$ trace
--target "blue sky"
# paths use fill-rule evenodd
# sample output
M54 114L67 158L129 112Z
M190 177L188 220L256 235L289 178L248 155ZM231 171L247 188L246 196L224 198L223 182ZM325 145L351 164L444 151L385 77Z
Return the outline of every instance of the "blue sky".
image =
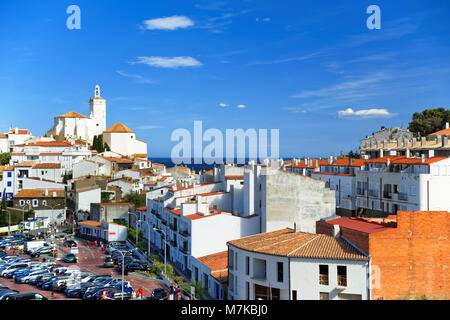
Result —
M203 120L203 128L234 129L280 129L280 156L326 156L357 148L360 139L384 126L407 126L413 112L429 107L449 107L450 91L450 4L447 0L413 1L258 1L254 0L182 1L0 1L0 131L6 131L10 125L31 129L35 135L44 134L53 124L53 117L72 110L88 115L88 100L94 93L94 84L100 84L103 96L107 101L108 127L120 121L137 132L137 138L148 141L150 157L168 157L175 142L170 141L171 132L179 127L193 130L193 120ZM81 30L70 30L66 27L67 7L73 3L81 8ZM367 6L377 4L381 10L381 30L369 30L366 26Z

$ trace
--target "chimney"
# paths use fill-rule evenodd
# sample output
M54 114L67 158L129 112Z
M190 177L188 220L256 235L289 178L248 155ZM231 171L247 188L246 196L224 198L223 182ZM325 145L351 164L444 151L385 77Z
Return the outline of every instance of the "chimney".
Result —
M445 129L449 129L449 122L446 122L445 127Z
M389 159L388 157L386 163L388 167L390 164L390 157Z
M421 145L422 147L425 146L426 142L426 137L421 137Z
M410 158L410 152L409 148L406 148L406 153L405 151L406 158Z
M421 162L424 163L425 161L425 154L422 153L421 156Z
M414 138L412 140L412 147L415 147L417 144L417 140L418 139Z
M446 135L442 137L442 147L445 147L448 143L448 135L447 137Z
M57 193L55 192L53 192L53 197L56 198L57 197Z
M435 138L438 138L436 140L436 144L438 144L438 145L442 143L442 137L444 137L439 135Z
M48 194L48 189L45 189L45 195L47 198Z
M294 221L294 233L298 232L297 231L296 227L296 223Z
M340 233L340 229L339 225L335 224L333 225L332 236L336 238L337 237L338 237Z

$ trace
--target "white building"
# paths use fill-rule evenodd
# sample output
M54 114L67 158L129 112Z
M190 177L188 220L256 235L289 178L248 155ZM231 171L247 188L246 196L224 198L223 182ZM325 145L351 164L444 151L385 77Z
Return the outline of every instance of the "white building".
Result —
M67 139L74 139L72 140L81 139L86 140L92 143L94 136L101 135L106 128L106 101L100 95L100 89L98 85L95 88L95 93L94 97L90 98L89 105L90 112L89 117L86 116L73 111L56 117L54 121L54 126L51 131L57 135L63 136Z
M0 134L0 153L8 152L12 152L14 148L15 145L20 145L25 143L33 139L35 137L28 131L30 130L15 128L9 130L8 133L2 134Z
M450 158L444 157L419 158L403 156L384 156L386 157L366 160L365 168L356 174L357 184L357 203L358 211L365 213L383 215L396 214L397 210L406 211L450 211L450 199L448 195L448 188L450 184Z
M89 220L85 221L79 222L80 231L79 232L79 236L90 240L99 240L109 242L122 242L126 241L127 237L127 227L122 225L117 224L112 222L98 221L93 221Z
M228 298L234 300L351 300L369 300L368 290L369 278L369 257L344 239L339 237L333 237L320 234L304 233L288 228L252 236L228 242Z
M83 211L87 212L90 211L91 203L97 203L101 202L101 188L97 186L93 187L76 190L75 195L75 211Z
M109 128L109 129L103 132L103 141L110 147L111 151L118 153L125 156L147 157L147 143L141 140L136 139L136 133L121 123L117 123Z

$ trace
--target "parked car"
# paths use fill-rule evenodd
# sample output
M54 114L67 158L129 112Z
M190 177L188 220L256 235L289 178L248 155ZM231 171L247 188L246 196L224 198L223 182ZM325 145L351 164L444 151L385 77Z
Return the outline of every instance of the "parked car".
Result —
M29 292L31 293L18 293L10 295L5 299L7 300L49 300L40 294L38 293Z
M69 253L64 257L63 261L69 263L75 263L77 262L77 258L74 253Z
M97 291L93 298L91 299L100 300L110 300L108 299L115 300L122 300L127 300L131 299L132 293L124 291L123 293L120 289L114 288L107 288L109 289L101 290Z
M131 271L149 271L150 269L149 265L147 263L140 261L133 261L129 263L124 265L124 273L127 274ZM121 269L121 266L120 267Z
M42 255L48 254L52 254L54 252L54 248L50 246L44 246L31 253L31 257L40 257Z
M76 247L79 245L73 240L66 240L63 245L65 247Z
M112 256L106 256L104 262L103 266L106 268L114 267L114 262L112 258L110 257Z
M152 298L155 300L165 300L167 299L167 295L166 291L162 288L155 288L152 293Z

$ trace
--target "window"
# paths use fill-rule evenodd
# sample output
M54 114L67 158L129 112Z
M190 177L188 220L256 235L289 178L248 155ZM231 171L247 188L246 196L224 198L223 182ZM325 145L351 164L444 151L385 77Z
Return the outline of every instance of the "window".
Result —
M278 282L283 282L283 262L277 262L277 278Z
M319 265L319 284L322 285L328 285L329 283L328 274L329 270L328 265Z
M248 256L246 256L246 275L249 275L250 267L250 260Z
M235 269L238 270L238 262L237 251L235 254L235 261L234 259L235 263Z
M250 286L249 282L246 282L246 300L250 300Z
M12 176L12 172L8 172L7 177L11 178Z
M12 182L10 181L8 181L7 184L8 187L11 187L12 186Z
M20 200L19 203L20 206L25 206L25 201L24 200Z
M229 250L229 257L228 266L230 270L233 270L234 264L234 252L231 250Z
M43 200L42 203L43 206L47 206L47 200Z
M37 207L38 205L38 200L37 199L33 199L32 201L32 205L33 207Z
M338 286L346 287L347 285L347 267L345 266L338 266L337 268Z
M320 300L329 300L329 293L324 292L320 292Z
M292 290L292 300L297 300L297 291L296 290Z

